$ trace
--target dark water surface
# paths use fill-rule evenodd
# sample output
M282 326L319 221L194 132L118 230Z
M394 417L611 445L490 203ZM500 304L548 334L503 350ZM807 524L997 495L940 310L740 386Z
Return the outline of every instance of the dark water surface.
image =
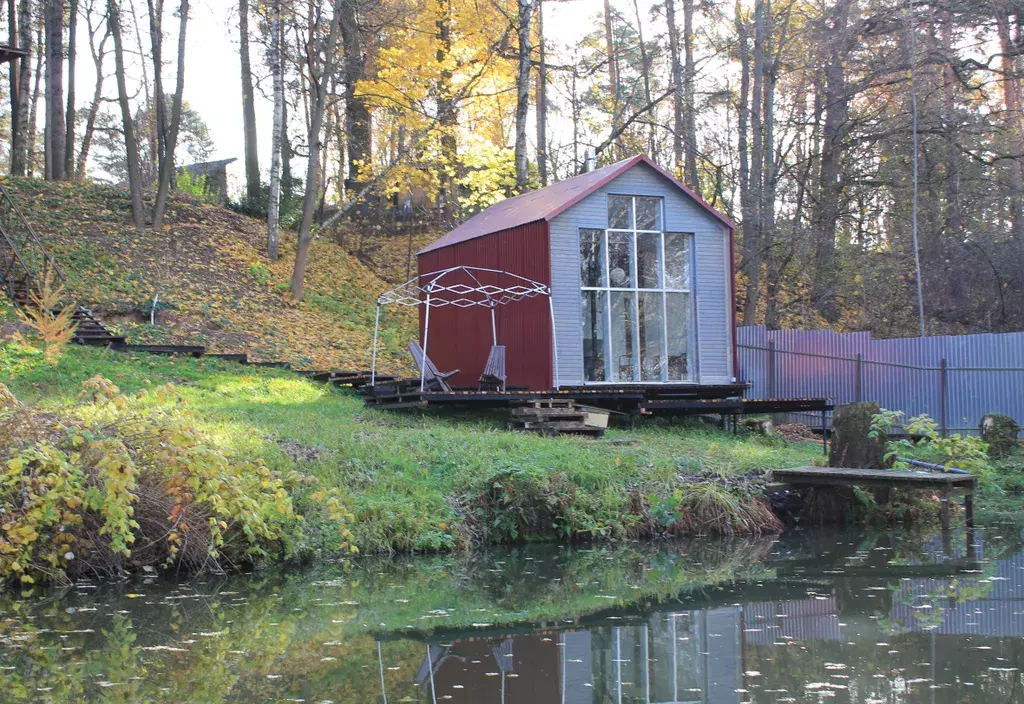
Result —
M810 702L1024 702L1024 555L1020 533L996 527L966 535L797 531L776 539L699 540L669 545L585 549L538 546L461 557L374 559L262 574L111 586L82 583L67 591L0 596L0 701L221 702L512 702L528 704Z

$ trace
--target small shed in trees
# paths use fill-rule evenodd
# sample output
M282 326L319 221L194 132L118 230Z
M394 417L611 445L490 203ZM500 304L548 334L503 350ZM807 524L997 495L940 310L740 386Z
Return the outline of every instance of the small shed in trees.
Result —
M213 197L220 203L225 203L228 199L228 181L227 166L237 161L236 157L209 162L198 162L181 167L181 170L187 171L192 178L204 178L205 192Z
M451 306L431 309L428 355L440 370L462 370L449 381L453 386L474 387L487 360L493 337L506 348L507 387L539 390L565 386L608 385L730 384L736 381L733 223L645 155L639 155L498 203L477 214L418 253L421 286L429 273L457 267L474 267L507 272L550 286L550 300L538 296L492 310ZM425 315L421 308L421 340Z

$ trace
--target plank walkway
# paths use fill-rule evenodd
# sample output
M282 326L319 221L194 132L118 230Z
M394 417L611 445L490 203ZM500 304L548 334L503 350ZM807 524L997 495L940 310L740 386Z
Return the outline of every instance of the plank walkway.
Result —
M871 488L895 488L915 490L935 490L941 492L943 501L942 512L943 528L949 528L948 499L954 496L963 496L966 526L973 529L973 496L977 487L976 475L938 472L819 467L801 467L797 468L773 470L772 477L775 482L792 486L829 486L833 487L852 486Z

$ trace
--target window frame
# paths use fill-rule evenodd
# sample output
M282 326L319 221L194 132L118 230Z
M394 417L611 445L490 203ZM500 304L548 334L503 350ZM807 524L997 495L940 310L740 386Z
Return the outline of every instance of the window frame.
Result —
M584 379L582 383L597 385L638 384L671 384L698 383L696 351L695 246L695 233L678 230L667 230L666 197L618 193L606 193L605 198L606 210L611 196L632 198L632 229L604 227L577 226L577 250L579 254L583 230L600 231L603 263L603 279L607 286L584 286L581 275L579 288L581 296L584 291L605 291L604 330L605 381L592 381ZM615 380L614 353L612 341L611 296L613 292L633 293L632 332L636 352L632 380L625 381ZM661 305L661 338L662 378L657 380L643 380L639 361L641 345L639 299L641 293L659 294ZM686 379L668 379L668 323L667 294L689 294L690 322L687 350L690 359ZM632 245L631 279L633 287L612 287L609 245L610 232L623 233L630 236ZM665 240L666 231L684 236L687 244L688 275L685 288L667 287ZM657 273L661 285L656 288L644 288L640 287L638 235L658 235L659 266ZM655 198L659 199L661 230L636 230L637 198ZM582 273L582 265L577 270Z

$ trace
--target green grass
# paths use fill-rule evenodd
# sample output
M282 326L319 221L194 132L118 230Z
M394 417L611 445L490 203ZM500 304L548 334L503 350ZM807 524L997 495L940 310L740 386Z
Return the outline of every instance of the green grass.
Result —
M813 442L788 445L780 440L748 435L737 437L706 426L668 427L649 422L608 432L607 439L636 439L636 445L617 445L580 438L544 438L503 429L503 416L441 416L389 413L365 408L359 397L285 371L254 368L209 358L196 360L127 354L72 346L53 366L21 346L0 345L0 378L20 400L58 414L75 399L82 381L100 373L128 392L172 380L209 435L237 454L262 459L274 469L296 469L317 477L324 486L341 488L349 498L357 543L364 552L450 549L477 540L627 538L651 535L653 520L643 506L665 500L677 490L690 491L684 478L705 473L721 478L758 476L773 468L811 464L820 458L820 446Z

